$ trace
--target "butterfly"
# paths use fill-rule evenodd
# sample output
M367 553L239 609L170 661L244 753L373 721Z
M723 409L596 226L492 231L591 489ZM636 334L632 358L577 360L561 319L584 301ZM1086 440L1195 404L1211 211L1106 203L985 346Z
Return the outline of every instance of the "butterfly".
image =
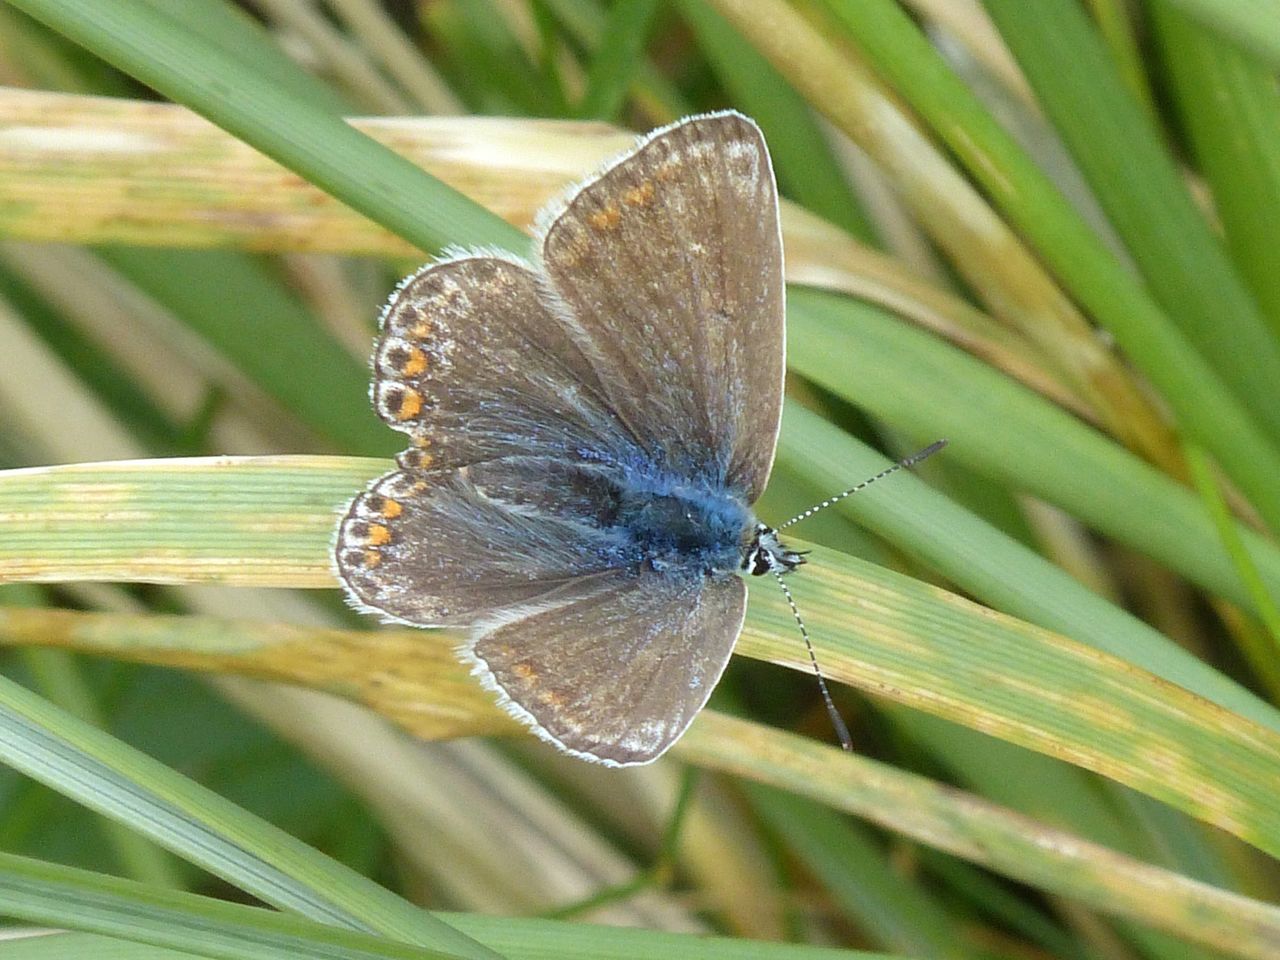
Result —
M784 282L777 190L764 137L750 118L728 111L687 118L655 132L539 214L533 263L498 250L459 252L427 265L402 282L383 311L373 362L372 400L379 417L410 438L395 470L377 479L349 505L337 531L334 561L352 604L395 622L468 631L460 654L507 711L574 756L614 766L650 763L684 733L720 679L745 619L747 576L790 571L804 561L751 512L770 476L781 419L784 373Z

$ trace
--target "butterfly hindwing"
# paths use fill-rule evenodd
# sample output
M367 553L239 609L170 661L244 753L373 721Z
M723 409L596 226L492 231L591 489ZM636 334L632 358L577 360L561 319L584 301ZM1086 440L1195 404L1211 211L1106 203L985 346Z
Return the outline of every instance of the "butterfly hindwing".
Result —
M426 474L398 470L381 478L352 502L339 529L336 559L339 574L355 602L394 620L422 626L466 626L504 609L545 601L574 591L573 581L639 563L641 558L624 532L588 520L612 509L607 488L590 485L577 468L533 458L516 458Z
M540 735L572 753L614 766L650 762L677 740L707 700L725 668L745 617L746 585L738 578L671 577L647 571L619 571L600 578L591 593L578 599L515 609L478 625L468 650L482 679L502 693L515 715L529 723Z

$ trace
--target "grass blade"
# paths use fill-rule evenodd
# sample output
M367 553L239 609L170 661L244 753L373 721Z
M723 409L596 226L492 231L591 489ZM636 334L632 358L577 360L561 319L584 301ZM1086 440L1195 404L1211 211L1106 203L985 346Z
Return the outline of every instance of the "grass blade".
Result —
M1280 474L1280 452L1248 407L1234 395L1130 273L956 76L898 6L888 0L869 0L865 3L828 5L861 49L865 50L876 67L934 128L1061 279L1070 293L1105 326L1171 405L1180 425L1212 452L1274 529L1280 529L1280 491L1271 478ZM766 26L757 18L756 42L769 42Z
M337 926L380 933L474 958L491 958L491 953L402 899L116 739L62 711L7 678L0 678L0 760L88 807L144 831L152 840L271 904Z
M30 922L107 935L227 960L291 960L296 957L335 960L413 960L420 957L457 958L464 954L401 944L271 911L176 891L165 890L86 871L0 853L0 913Z
M634 0L634 2L614 5L607 20L601 44L594 53L587 79L587 89L576 113L582 117L612 121L616 119L644 55L645 42L658 8L657 0Z
M825 551L794 589L814 635L820 637L824 669L832 677L890 695L894 699L1108 775L1268 849L1280 850L1280 824L1266 795L1280 788L1280 734L1164 683L1123 662L888 571ZM292 459L252 462L188 461L177 475L194 495L190 513L173 512L159 532L151 522L140 524L120 552L133 558L164 557L173 580L194 574L172 556L181 543L193 558L213 561L198 577L225 573L243 580L254 568L278 585L330 585L330 527L346 493L363 485L351 482L355 470L377 473L378 462ZM405 675L405 682L365 697L399 721L416 705L436 699L415 684L422 675L400 663L435 634L392 632L362 635L363 655L355 657L367 687L378 691L377 677ZM788 608L776 591L756 589L741 652L808 672ZM1248 707L1252 697L1195 660L1178 660L1170 643L1163 659L1205 691ZM253 492L242 484L251 475L275 498L254 547ZM283 680L297 657L273 658L269 638L259 660ZM144 495L150 470L138 464L129 469L131 497ZM160 490L174 491L171 461L154 467ZM79 470L107 489L121 489L91 466ZM210 539L210 522L229 505L226 525ZM123 511L117 495L109 515L147 516L146 511ZM224 641L207 667L228 666ZM183 651L182 665L195 665L199 646ZM278 537L283 516L295 532L288 541ZM1268 708L1255 700L1252 712L1268 717ZM148 542L158 534L166 539L160 551ZM389 697L402 699L400 710L388 709ZM84 499L94 482L76 485ZM15 471L18 478L49 474Z
M1280 4L1275 0L1166 0L1200 23L1230 38L1242 47L1252 52L1275 69L1280 66Z
M1260 398L1273 397L1280 378L1280 346L1239 277L1220 240L1194 204L1179 169L1146 114L1124 88L1098 36L1075 0L1047 0L1033 5L1005 0L987 0L986 6L1121 237L1165 313L1173 320L1241 403L1254 414L1275 442L1280 436L1280 403L1259 402Z
M453 242L489 242L523 251L528 239L484 209L425 174L420 169L348 126L341 118L317 108L268 83L262 83L238 61L141 0L119 0L107 6L87 0L10 0L14 5L176 101L189 106L238 137L425 251L436 251Z
M1273 72L1192 21L1171 4L1156 3L1150 8L1176 105L1200 167L1212 188L1214 202L1235 262L1268 319L1274 336L1280 336L1280 273L1274 269L1274 251L1280 247L1280 105L1276 97Z

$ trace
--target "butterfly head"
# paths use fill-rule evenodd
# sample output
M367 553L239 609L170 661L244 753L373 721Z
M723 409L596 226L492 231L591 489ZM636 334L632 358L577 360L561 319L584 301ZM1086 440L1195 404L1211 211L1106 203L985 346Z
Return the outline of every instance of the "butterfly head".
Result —
M740 566L740 570L753 576L759 576L769 573L789 573L805 562L805 553L790 550L781 543L776 530L759 521L753 529L751 538L744 547Z

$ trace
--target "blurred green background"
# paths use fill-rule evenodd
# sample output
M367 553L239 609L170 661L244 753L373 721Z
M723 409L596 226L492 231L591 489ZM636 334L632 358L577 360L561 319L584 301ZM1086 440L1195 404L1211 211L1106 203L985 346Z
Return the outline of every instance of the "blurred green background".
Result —
M898 457L941 435L952 444L920 472L940 497L901 477L808 522L799 532L826 549L794 585L833 678L859 754L947 787L926 803L906 777L848 817L878 767L847 774L838 754L770 774L768 749L734 764L697 745L652 767L617 774L565 759L521 737L419 741L368 710L312 691L267 686L187 659L210 651L177 620L165 654L130 652L129 627L65 641L54 621L0 619L5 675L43 700L9 689L0 714L0 913L84 933L6 942L16 956L107 955L109 935L128 956L392 956L408 942L481 957L404 901L431 908L503 956L854 956L1040 958L1268 957L1280 952L1277 869L1280 528L1280 3L1264 0L798 0L245 0L7 0L0 16L0 468L218 454L328 454L388 458L400 444L368 408L366 360L378 309L399 276L450 244L524 247L521 229L543 202L640 133L688 114L733 106L762 124L783 196L790 296L788 414L763 518L778 521L880 469L872 447ZM0 563L50 565L0 587L8 609L211 618L369 631L332 591L76 577L40 518L41 474L4 473L0 485ZM831 740L812 674L736 657L712 704L725 713ZM802 642L774 597L752 613L753 656L804 664ZM997 619L888 575L873 597L852 557L922 580L1017 619ZM229 812L136 765L129 746L232 801ZM315 539L279 545L279 559L324 572ZM221 912L216 900L272 904L287 916ZM910 662L889 680L866 665L895 651ZM581 920L643 928L632 937L559 923ZM129 547L107 529L104 551L127 572ZM273 167L187 111L282 164ZM214 676L129 660L201 665ZM293 849L252 815L303 841ZM993 636L1025 639L1027 660ZM161 811L182 811L172 839Z

